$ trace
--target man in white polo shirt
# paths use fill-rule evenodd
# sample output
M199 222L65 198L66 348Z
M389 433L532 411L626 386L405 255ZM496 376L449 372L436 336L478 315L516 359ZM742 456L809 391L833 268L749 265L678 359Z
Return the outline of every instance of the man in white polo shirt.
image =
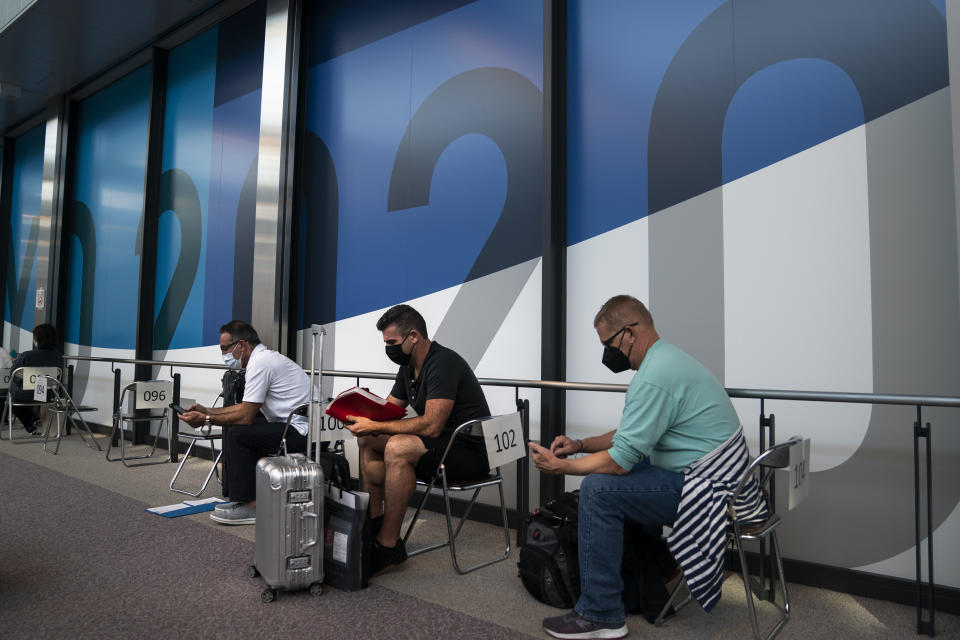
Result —
M209 416L211 424L229 426L224 432L224 455L229 462L227 470L231 502L219 505L211 514L211 519L223 524L255 524L255 473L258 459L275 454L279 448L285 420L292 410L310 400L310 381L303 369L289 358L261 344L256 330L246 322L235 320L221 326L219 346L225 363L232 368L245 369L245 383L242 402L221 408L209 408L194 403L180 418L194 427L201 426ZM304 452L306 448L307 418L298 415L294 417L286 437L288 452Z

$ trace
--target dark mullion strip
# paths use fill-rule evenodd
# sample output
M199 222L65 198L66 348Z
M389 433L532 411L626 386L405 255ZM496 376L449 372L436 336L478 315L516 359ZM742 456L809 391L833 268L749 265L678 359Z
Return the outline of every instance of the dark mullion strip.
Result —
M566 350L566 227L567 221L565 181L567 166L566 157L567 0L543 0L544 109L543 114L543 181L541 375L544 380L565 380ZM543 389L541 393L541 442L547 444L565 432L565 391ZM540 475L540 499L542 504L561 493L564 487L564 476Z
M285 136L287 140L283 166L283 193L280 223L282 229L280 249L279 279L280 293L280 339L276 346L282 353L286 345L286 353L292 358L297 358L296 337L298 328L293 317L292 298L293 271L299 266L295 258L297 246L293 235L300 202L298 186L301 178L299 165L300 115L303 111L303 98L301 89L305 71L302 64L304 7L301 0L291 0L287 44L287 80L288 92L285 103L284 126Z
M148 121L148 137L143 210L137 316L136 359L152 360L155 311L156 265L158 252L157 241L162 163L166 89L168 64L168 51L154 47L152 54L151 87ZM154 377L151 365L135 365L135 380L149 380ZM138 443L143 438L139 430L150 428L147 423L138 423L133 442Z
M3 141L2 156L2 166L0 166L0 204L0 276L0 308L3 308L3 302L8 294L6 285L8 278L9 259L8 249L12 232L10 221L12 202L12 186L15 151L15 139L11 137L5 137ZM3 337L3 327L4 323L0 320L0 341Z

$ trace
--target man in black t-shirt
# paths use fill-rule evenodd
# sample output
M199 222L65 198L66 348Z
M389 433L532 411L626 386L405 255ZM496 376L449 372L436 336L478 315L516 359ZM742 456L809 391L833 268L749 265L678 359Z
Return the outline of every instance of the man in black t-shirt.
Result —
M418 416L399 420L377 422L358 417L350 417L347 426L358 438L364 490L370 492L370 510L375 532L371 561L371 575L376 575L405 561L407 556L399 534L408 502L414 491L416 477L427 479L432 477L455 429L465 422L491 415L483 392L468 364L456 352L429 340L424 318L409 305L397 305L388 310L377 323L377 329L382 332L387 356L400 367L388 400L402 407L411 406ZM447 457L445 471L450 479L472 479L485 476L489 469L482 439L460 435Z

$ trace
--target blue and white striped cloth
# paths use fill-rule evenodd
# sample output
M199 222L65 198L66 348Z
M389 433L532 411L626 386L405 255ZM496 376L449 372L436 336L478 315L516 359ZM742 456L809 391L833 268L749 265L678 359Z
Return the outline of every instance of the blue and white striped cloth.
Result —
M676 520L667 541L670 550L681 567L691 592L704 609L709 612L720 598L726 545L727 503L750 463L750 457L741 426L725 443L684 470L684 482ZM768 516L768 507L755 478L751 478L733 507L741 524L764 521Z

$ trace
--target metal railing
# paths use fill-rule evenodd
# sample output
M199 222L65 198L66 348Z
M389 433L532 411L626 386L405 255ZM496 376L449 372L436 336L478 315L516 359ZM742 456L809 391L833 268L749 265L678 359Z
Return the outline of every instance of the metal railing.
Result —
M934 595L932 454L931 425L923 422L922 412L924 407L943 407L960 408L960 397L896 394L803 391L727 388L730 398L755 399L760 401L759 430L761 450L775 443L775 415L766 416L765 401L770 400L912 406L916 408L916 420L913 424L914 466L914 491L917 633L934 636L935 599ZM514 388L517 403L528 402L520 399L520 389L554 389L573 391L624 393L629 386L621 384L590 383L516 379L477 378L481 386ZM110 362L114 377L114 411L119 405L120 371L115 364L127 364L169 367L174 381L174 402L179 402L180 374L175 372L175 368L227 369L226 365L66 355L67 360ZM354 378L358 387L361 380L394 380L395 374L371 372L318 369L304 369L307 373L321 376ZM528 466L518 464L517 509L521 515L528 511ZM926 560L928 579L926 583L922 580L921 542L921 522L925 523L927 533ZM179 421L171 420L171 443L176 441ZM176 446L171 446L170 461L176 463L178 454ZM921 492L925 495L926 515L922 515ZM529 438L529 423L525 420L524 435ZM921 440L924 446L924 464L921 464ZM765 571L761 562L761 581ZM921 466L925 467L925 473L921 475Z

